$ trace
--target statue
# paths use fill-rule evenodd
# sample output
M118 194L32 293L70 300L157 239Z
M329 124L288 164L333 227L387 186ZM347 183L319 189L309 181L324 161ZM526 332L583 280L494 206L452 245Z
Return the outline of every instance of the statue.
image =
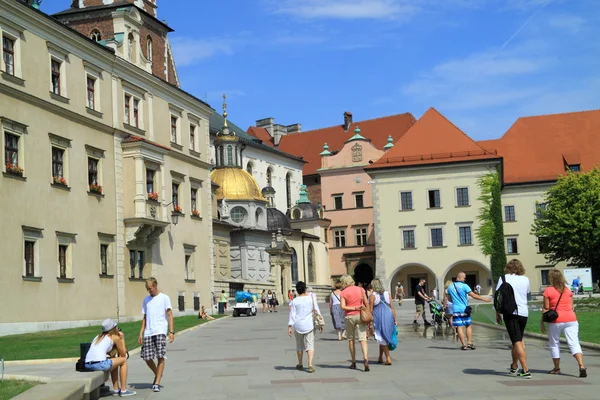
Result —
M229 208L226 202L225 198L223 198L221 202L221 218L224 219L228 219L229 217Z

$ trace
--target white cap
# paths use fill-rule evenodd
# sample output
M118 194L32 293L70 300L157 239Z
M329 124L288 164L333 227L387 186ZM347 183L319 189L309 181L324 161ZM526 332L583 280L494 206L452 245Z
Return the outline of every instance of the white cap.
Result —
M112 330L113 329L117 326L117 323L111 319L109 318L105 319L102 324L102 329L103 333L106 333Z

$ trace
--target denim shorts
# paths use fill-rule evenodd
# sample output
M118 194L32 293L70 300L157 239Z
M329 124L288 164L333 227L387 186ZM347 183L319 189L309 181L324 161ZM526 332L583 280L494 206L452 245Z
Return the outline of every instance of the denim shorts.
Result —
M98 363L85 363L85 368L91 371L109 371L111 368L113 363L111 359L108 359Z

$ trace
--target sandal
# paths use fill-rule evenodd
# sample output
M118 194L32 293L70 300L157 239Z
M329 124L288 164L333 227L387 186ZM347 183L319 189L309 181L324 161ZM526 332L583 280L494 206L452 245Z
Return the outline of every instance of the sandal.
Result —
M469 347L465 345L463 346L461 346L461 350L465 351L469 349Z
M468 344L468 349L473 350L477 349L476 348L473 344Z
M356 363L354 362L352 362L349 368L350 369L356 369Z
M383 359L378 359L377 364L384 364Z
M561 374L560 369L561 368L553 368L552 370L547 373L550 374L557 375Z
M391 366L392 364L391 359L387 361L382 365Z
M315 371L315 369L311 366L309 366L307 370L308 373L314 373Z
M299 364L297 366L296 364L296 369L300 371L304 370L303 369L303 365Z
M579 376L580 378L584 378L587 377L587 370L584 366L584 368L580 368L579 371Z
M364 363L364 372L369 372L370 370L368 363L368 360L365 360Z

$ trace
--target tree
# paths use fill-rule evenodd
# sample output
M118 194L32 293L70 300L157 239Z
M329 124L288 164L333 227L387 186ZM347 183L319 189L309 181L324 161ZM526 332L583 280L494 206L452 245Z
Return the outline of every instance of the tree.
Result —
M504 244L504 233L502 215L501 192L500 181L498 172L494 171L487 174L478 179L477 184L480 190L481 194L478 199L483 203L478 218L480 222L480 226L476 231L476 235L483 254L491 257L491 262L492 276L495 283L502 274L507 262Z
M532 234L538 237L538 242L542 241L546 259L552 264L564 261L583 267L591 267L596 277L600 266L600 172L596 165L593 170L586 172L575 172L567 171L566 175L559 177L557 182L545 195L546 207L537 207L537 218L532 226Z

